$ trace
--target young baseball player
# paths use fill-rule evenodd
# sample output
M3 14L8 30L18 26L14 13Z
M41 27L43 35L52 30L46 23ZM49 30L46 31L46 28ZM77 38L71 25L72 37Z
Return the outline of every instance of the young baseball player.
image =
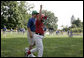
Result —
M35 34L34 35L34 39L36 46L37 47L28 51L28 55L34 52L38 51L38 56L36 57L42 57L43 53L43 44L42 40L44 36L44 32L43 27L44 29L43 20L45 17L44 13L43 15L42 13L41 15L42 5L40 5L40 12L37 17L35 26L36 26Z
M32 16L29 20L27 26L28 30L27 35L29 43L29 49L26 48L25 50L31 50L34 45L35 45L34 41L33 36L35 32L35 19L37 16L38 12L36 11L32 11ZM26 52L25 51L25 53L26 53ZM26 55L27 57L27 54Z

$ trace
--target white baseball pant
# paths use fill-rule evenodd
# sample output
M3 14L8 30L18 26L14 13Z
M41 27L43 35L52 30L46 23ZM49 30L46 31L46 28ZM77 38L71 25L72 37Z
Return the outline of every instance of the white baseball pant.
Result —
M36 48L30 50L31 52L32 53L38 51L38 56L36 57L42 57L43 53L43 44L42 40L44 36L36 34L34 34L34 39L36 46Z
M30 38L30 35L28 31L27 32L27 36L29 44L29 45L33 45L34 43L34 38ZM34 37L34 33L36 32L32 32L33 37Z

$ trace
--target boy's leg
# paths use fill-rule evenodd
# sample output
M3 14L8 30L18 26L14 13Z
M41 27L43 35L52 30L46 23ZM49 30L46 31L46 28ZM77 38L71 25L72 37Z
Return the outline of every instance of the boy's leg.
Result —
M43 53L43 46L42 39L40 37L38 40L38 48L37 46L38 52L38 57L42 57Z
M27 30L27 35L29 46L29 50L25 53L29 54L27 52L32 49L32 48L35 44L33 38L31 39ZM33 54L32 53L32 55L33 55Z
M31 52L32 53L36 51L38 51L38 57L42 57L43 53L43 47L42 38L44 37L36 34L34 35L35 37L34 36L35 40L36 48L32 49Z

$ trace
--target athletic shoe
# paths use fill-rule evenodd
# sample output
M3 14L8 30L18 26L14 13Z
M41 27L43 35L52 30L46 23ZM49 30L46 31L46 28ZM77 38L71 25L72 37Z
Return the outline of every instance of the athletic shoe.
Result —
M27 56L29 57L37 57L35 55L31 54L29 55Z
M25 48L25 57L28 57L28 53L27 53L29 49L27 48Z

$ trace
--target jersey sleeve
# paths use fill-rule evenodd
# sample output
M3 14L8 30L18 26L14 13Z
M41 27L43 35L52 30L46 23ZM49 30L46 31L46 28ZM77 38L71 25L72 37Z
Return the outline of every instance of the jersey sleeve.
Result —
M30 28L31 24L31 19L29 19L27 24L27 28Z

